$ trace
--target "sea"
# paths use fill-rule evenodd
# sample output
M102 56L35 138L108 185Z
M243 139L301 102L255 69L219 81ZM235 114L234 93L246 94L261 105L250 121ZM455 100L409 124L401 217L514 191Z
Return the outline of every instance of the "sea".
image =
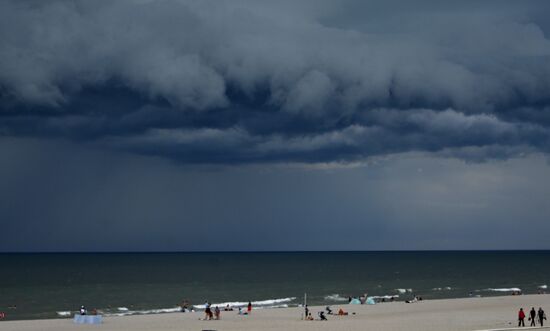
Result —
M445 298L481 297L511 294L515 292L530 294L546 292L550 277L550 251L390 251L384 252L242 252L182 253L41 253L37 254L9 253L0 254L0 315L6 320L58 318L70 318L83 304L88 310L97 309L102 315L113 316L168 313L181 313L179 305L185 300L189 302L192 310L200 311L206 302L223 307L230 305L235 308L252 303L254 309L270 309L299 306L306 300L309 305L335 305L348 304L348 298L366 294L380 304L384 301L404 301L420 295L424 300Z

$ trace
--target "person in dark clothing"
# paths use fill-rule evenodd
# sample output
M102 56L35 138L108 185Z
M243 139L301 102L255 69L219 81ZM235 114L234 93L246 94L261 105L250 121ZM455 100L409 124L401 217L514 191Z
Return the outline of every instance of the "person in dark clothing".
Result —
M532 307L532 308L529 315L530 326L536 326L536 324L535 323L537 314L534 307Z
M539 307L538 314L537 313L538 317L539 323L542 328L543 326L543 321L546 320L545 312L543 311L541 307Z
M326 306L326 308L327 314L332 315L333 313L331 308L329 307L331 306Z
M326 318L323 311L321 311L320 310L319 315L320 320L325 321L328 319Z
M205 305L205 316L204 320L212 320L213 314L211 310L211 306L209 302L206 302Z
M525 324L524 322L525 316L525 312L524 314L523 308L520 308L519 312L518 313L518 327L523 326L524 328Z

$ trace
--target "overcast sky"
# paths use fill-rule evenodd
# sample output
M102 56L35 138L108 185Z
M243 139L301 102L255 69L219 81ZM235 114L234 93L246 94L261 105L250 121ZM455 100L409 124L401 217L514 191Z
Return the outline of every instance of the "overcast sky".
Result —
M473 249L550 249L547 238L550 227L550 2L546 1L217 1L8 1L0 1L0 251L114 251Z

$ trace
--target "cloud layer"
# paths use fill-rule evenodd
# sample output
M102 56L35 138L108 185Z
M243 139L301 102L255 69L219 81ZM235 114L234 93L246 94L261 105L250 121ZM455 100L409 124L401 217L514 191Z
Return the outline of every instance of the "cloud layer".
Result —
M549 11L550 5L540 1L468 3L443 6L440 2L422 1L413 3L348 1L336 3L315 1L269 3L253 1L121 1L105 3L82 1L3 1L0 5L0 135L64 138L127 151L161 156L187 163L325 162L351 162L372 156L411 151L424 151L473 160L507 157L534 150L548 153L550 141L550 27L541 13Z

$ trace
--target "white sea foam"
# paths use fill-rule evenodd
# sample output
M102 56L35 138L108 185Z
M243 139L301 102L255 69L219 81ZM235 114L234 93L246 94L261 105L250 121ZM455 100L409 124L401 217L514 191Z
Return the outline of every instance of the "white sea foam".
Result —
M451 290L452 290L452 288L447 286L448 287L440 287L432 288L432 290L436 291Z
M324 299L328 301L332 301L343 302L348 301L348 298L340 296L339 294L332 294L324 297Z
M288 297L290 298L275 299L260 301L255 301L251 303L254 305L259 305L261 306L265 305L269 305L287 302L290 302L296 299L296 297Z
M126 308L124 307L119 307L117 310L121 312L113 313L106 313L103 315L108 316L119 316L140 315L155 314L181 312L181 307L165 308L156 309L142 310L128 310L130 309L123 310L119 309L122 308Z
M500 292L521 292L523 291L519 288L488 288L483 291Z
M71 316L71 311L58 311L56 312L58 316L66 317Z
M547 289L547 285L542 285L538 286L538 288L543 289Z
M125 307L118 307L115 312L107 311L103 314L106 316L118 316L141 315L155 314L170 313L181 312L181 307L176 307L152 309L136 310L131 310ZM296 299L296 297L292 297L288 298L274 299L258 301L253 301L252 304L254 309L281 308L286 308L290 306L287 303ZM222 303L215 303L210 306L214 307L217 306L221 309L228 305L235 308L247 306L249 302L226 302ZM194 309L205 309L205 305L194 305ZM65 316L70 316L70 311L69 314ZM58 312L59 314L64 312Z
M400 288L398 289L394 289L398 292L402 294L407 293L413 292L412 291L412 289L408 288L410 289L404 289Z
M265 306L261 306L254 308L257 309L263 309L280 308L287 308L290 306L287 304L277 304L279 305Z
M288 298L284 298L264 300L251 302L254 309L259 308L271 308L281 304L290 302L296 299L296 297L290 297ZM221 303L215 303L211 304L211 308L217 306L221 308L225 307L228 305L232 307L244 307L248 305L248 302L225 302ZM192 306L196 309L201 309L201 310L206 308L205 304Z

